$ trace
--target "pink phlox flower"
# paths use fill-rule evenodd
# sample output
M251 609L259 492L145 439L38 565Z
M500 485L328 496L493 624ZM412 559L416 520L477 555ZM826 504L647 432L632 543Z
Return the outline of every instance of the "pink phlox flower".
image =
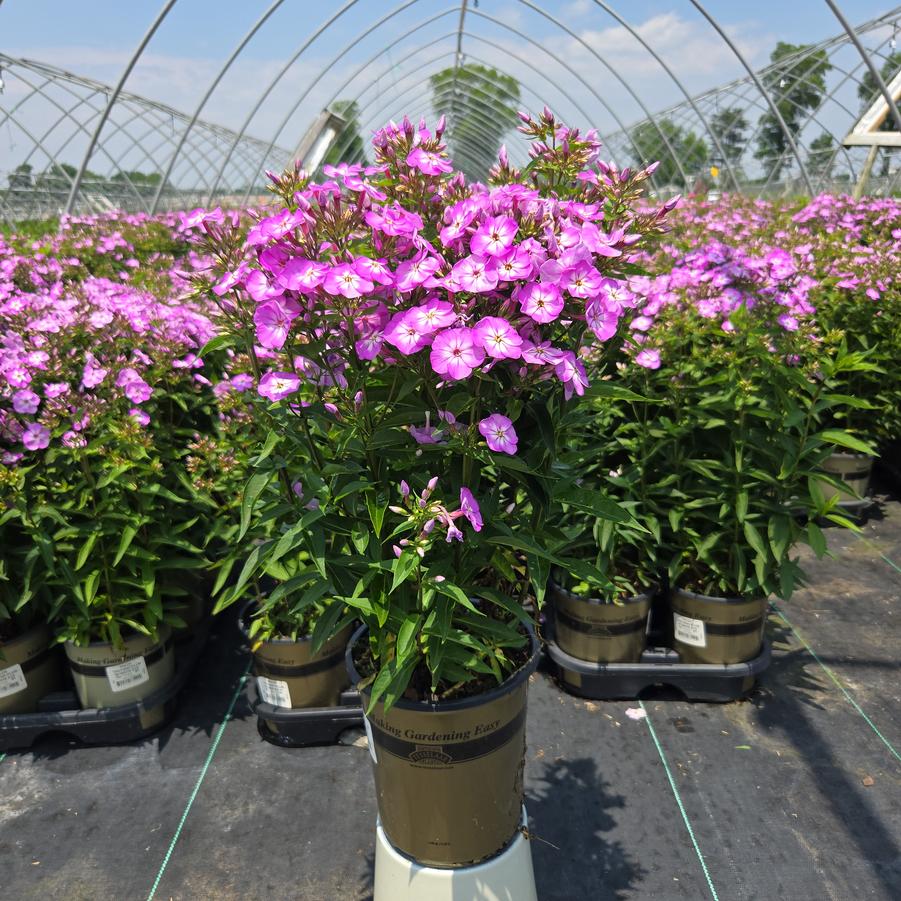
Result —
M489 356L499 359L518 359L521 355L522 338L516 330L507 320L500 317L484 317L473 327L473 332L476 343L483 348Z
M323 286L326 292L332 295L338 295L350 298L357 298L369 293L374 289L373 283L359 274L352 265L343 263L332 267L326 275Z
M603 279L599 272L589 262L582 260L564 271L561 278L561 285L571 296L583 298L593 297L597 294L602 284Z
M236 270L224 273L218 281L213 285L212 290L217 296L222 296L235 287L242 284L248 270L247 263L240 263Z
M331 178L337 179L341 179L345 187L352 191L359 191L363 189L364 185L362 179L359 177L363 168L361 165L353 165L346 163L341 163L336 166L327 164L322 167L323 173Z
M261 302L282 296L283 291L280 286L271 284L265 273L260 270L255 269L245 278L245 285L246 289L255 302Z
M423 330L417 323L412 315L413 311L408 310L395 314L388 323L383 334L383 339L396 348L403 354L408 356L420 350L430 344L432 339L432 332Z
M453 171L453 166L436 151L428 151L421 147L415 147L406 157L407 165L414 168L427 175L437 175Z
M452 380L458 380L468 377L476 367L484 361L485 351L475 342L472 329L462 327L447 329L439 333L433 340L430 355L430 363L435 372Z
M397 267L395 286L398 291L409 292L420 286L432 276L441 266L442 262L434 257L424 256L419 256L403 262Z
M27 425L22 434L22 444L30 451L34 451L44 449L49 445L51 432L48 428L39 423L34 422Z
M501 414L494 413L480 421L478 427L488 446L492 451L515 455L517 451L518 438L512 422L509 418Z
M287 262L278 277L278 281L285 289L307 293L311 293L322 284L329 269L327 264L302 258L293 258Z
M460 490L460 508L463 514L476 532L482 531L483 523L480 507L474 496L469 488L463 486Z
M353 264L354 268L363 278L375 283L385 286L391 286L394 282L394 276L387 265L386 260L382 259L375 260L362 256L356 258Z
M498 283L498 272L494 259L471 255L457 262L452 269L451 275L455 281L462 289L471 293L486 293L494 290Z
M563 352L558 349L553 347L549 341L537 343L524 338L522 346L522 359L527 363L534 365L551 365L555 366L561 359Z
M555 284L549 283L530 282L516 289L513 296L520 303L522 312L536 322L544 324L557 320L564 306L564 300L561 292Z
M408 310L406 314L411 322L420 333L426 334L455 325L457 317L453 304L434 297L417 307Z
M260 220L248 233L246 241L247 246L254 246L265 243L271 240L281 238L303 223L311 221L311 216L299 208L295 213L286 208L277 214Z
M606 306L619 312L626 307L633 307L636 302L636 296L628 287L626 283L612 278L602 278L595 295L602 298Z
M260 380L258 391L259 395L274 402L282 399L296 392L299 388L301 383L299 378L293 372L269 371Z
M150 423L151 419L149 415L144 411L136 407L134 407L129 410L129 416L137 422L140 426L145 427Z
M44 386L44 394L46 398L53 399L68 394L71 389L69 384L65 382L58 382L54 383L49 383Z
M486 219L479 227L473 235L470 241L470 253L476 256L484 256L497 257L504 256L512 246L518 227L516 220L508 216L501 215Z
M395 203L394 205L370 210L364 215L365 220L373 230L392 236L405 236L409 237L423 229L423 221L419 215L407 210Z
M462 237L465 233L467 227L473 220L478 212L478 205L469 199L465 199L445 209L444 216L445 226L439 231L439 237L443 245L447 246Z
M589 384L583 363L575 355L572 351L563 351L560 358L555 367L555 373L564 386L564 395L567 400L574 394L581 396Z
M527 279L533 274L535 267L531 257L528 253L517 248L512 248L503 256L498 258L497 263L498 276L500 281L513 281Z
M607 341L615 335L618 327L619 316L616 307L605 304L598 298L594 298L586 305L586 321L589 327L599 341Z
M427 412L425 426L421 428L416 426L409 426L408 429L411 435L418 444L441 444L446 443L443 439L444 434L442 430L431 425L430 418L431 413Z
M650 348L643 348L634 358L636 364L645 368L655 370L660 368L661 364L660 354L658 350Z
M290 332L291 324L301 312L301 307L296 301L286 298L279 300L271 300L259 305L255 310L253 318L256 328L256 338L259 344L268 349L276 350L283 347Z
M797 318L790 314L786 313L779 316L778 321L785 330L793 332L799 330L799 322Z
M12 401L13 408L18 414L30 415L36 413L40 405L41 400L39 395L29 389L21 389L13 394Z
M355 351L359 359L368 361L373 360L379 355L383 344L383 334L380 332L373 332L372 334L362 337L355 342Z
M642 315L633 319L630 324L630 328L634 330L646 332L653 326L654 320L650 317Z

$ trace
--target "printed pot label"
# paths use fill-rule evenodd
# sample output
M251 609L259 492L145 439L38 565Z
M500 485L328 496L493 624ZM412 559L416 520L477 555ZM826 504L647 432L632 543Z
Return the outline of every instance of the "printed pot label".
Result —
M375 748L375 743L371 725L368 717L364 716L364 724L367 737L369 752L372 760L374 764L378 764L377 754Z
M0 698L4 698L24 690L28 687L22 668L18 663L7 668L0 671Z
M276 707L289 708L292 706L290 693L288 684L284 681L270 679L263 676L257 676L257 681L258 691L263 702Z
M674 612L674 634L676 639L688 645L702 648L706 648L706 633L704 621L684 616Z
M117 665L106 667L106 674L111 689L113 693L121 692L148 682L150 677L144 657L139 657Z

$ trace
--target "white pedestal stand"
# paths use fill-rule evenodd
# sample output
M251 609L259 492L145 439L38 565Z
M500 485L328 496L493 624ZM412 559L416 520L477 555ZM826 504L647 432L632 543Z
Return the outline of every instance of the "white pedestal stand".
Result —
M498 856L473 866L453 869L422 866L401 855L389 842L380 823L377 823L377 835L373 901L537 901L537 897L529 841L519 832L512 843ZM528 822L523 809L523 826Z

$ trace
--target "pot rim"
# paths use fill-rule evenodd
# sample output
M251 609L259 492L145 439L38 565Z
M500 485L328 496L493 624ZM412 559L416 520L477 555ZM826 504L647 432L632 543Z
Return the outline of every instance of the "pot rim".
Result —
M12 649L17 645L34 639L36 633L42 632L46 634L48 645L51 639L49 625L42 623L34 623L23 632L15 637L7 641L0 641L0 650L5 649ZM5 661L0 660L0 665Z
M245 624L245 617L248 617L256 603L255 599L248 599L241 608L238 618L238 628L242 636L248 644L252 644L256 639L252 639ZM287 639L271 639L261 642L262 644L273 645L297 645L312 642L312 635L306 635L295 640Z
M172 629L167 623L161 622L157 631L157 637L154 639L142 633L135 633L124 638L123 641L126 644L131 641L136 639L153 640L154 645L163 644L171 635ZM90 642L86 645L78 645L68 640L63 643L65 648L88 649L96 649L111 648L118 651L117 646L109 642Z
M847 451L847 450L840 451L835 450L830 454L830 458L836 457L841 459L850 460L865 460L873 463L878 455Z
M548 585L551 591L565 596L574 601L599 606L608 607L627 606L653 600L654 596L660 592L660 586L655 584L645 592L625 598L619 601L604 598L586 597L577 595L562 587L554 578L550 576Z
M728 604L737 604L761 602L766 603L768 599L764 596L745 596L733 597L709 596L677 587L674 587L671 591L671 596L680 595L707 602L712 602Z
M532 653L528 661L500 684L486 692L465 698L438 702L416 701L400 698L391 707L410 711L439 713L453 712L487 704L511 692L525 682L537 668L541 654L541 645L537 638L533 627L527 627L528 636L531 642ZM352 686L357 686L361 677L355 666L353 659L353 650L369 628L363 623L355 631L346 649L345 659ZM361 694L367 697L370 693L368 687L360 690ZM368 705L364 705L364 716L366 709Z

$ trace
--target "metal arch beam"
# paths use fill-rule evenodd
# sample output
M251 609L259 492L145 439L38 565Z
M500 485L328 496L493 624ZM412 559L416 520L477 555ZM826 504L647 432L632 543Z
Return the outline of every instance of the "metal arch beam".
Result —
M60 167L57 158L60 150L64 148L74 137L79 130L89 135L88 127L71 116L72 106L68 111L54 98L45 93L41 92L41 98L59 110L64 114L63 118L69 118L76 125L76 129L62 145L51 155L42 142L37 140L17 119L11 118L11 113L9 119L35 143L48 158L54 166ZM96 113L100 113L99 109L91 105L89 101L99 92L95 91L87 97L81 99L78 94L67 86L61 84L60 88L86 104ZM142 198L130 179L126 175L126 180L138 202L142 203ZM16 71L14 76L29 87L33 87L27 78ZM117 166L117 162L103 146L101 150L112 165ZM66 174L66 177L70 183L70 192L76 181L73 177ZM66 207L67 215L70 209Z
M682 82L664 60L633 26L602 0L594 0L594 3L610 15L638 41L667 74L686 99L711 138L718 153L723 160L733 186L736 191L740 191L740 186L731 161L726 154L715 131L707 119L700 110Z
M616 113L596 91L584 82L584 80L561 59L553 53L527 36L517 31L507 24L474 10L473 9L472 13L493 22L517 35L542 50L559 64L565 68L581 83L589 90L608 111L619 124L624 127L623 123L619 118ZM274 145L287 123L290 119L300 102L298 101L285 119L276 133L271 143ZM500 48L509 55L512 55L507 48ZM530 69L530 64L516 57ZM637 147L633 142L636 152L640 158L640 153ZM541 73L546 80L549 80L545 74ZM567 95L568 99L573 102L571 98ZM556 90L560 90L558 86Z
M623 131L626 131L626 126L612 107L571 67L557 55L527 35L501 21L474 9L473 14L489 21L503 28L541 50L558 64L564 68L584 87L591 93L610 114ZM466 34L468 36L501 50L510 57L518 60L528 67L532 67L530 63L515 55L507 48L502 47L476 35ZM640 162L641 152L631 135L628 136L637 158ZM575 107L581 111L581 107L572 100L567 93L565 95ZM666 146L672 150L666 138L661 131L661 136ZM681 165L677 158L677 167L683 172ZM590 123L592 117L587 117ZM561 89L555 85L557 91Z
M376 113L370 114L369 118L364 120L359 124L362 130L364 125L384 116L387 104L383 104ZM398 93L391 96L388 103L392 103L400 97L408 95L411 89L423 87L423 83L420 81ZM521 99L500 87L499 92L517 102ZM429 60L433 63L440 59L454 55L454 51L450 51ZM340 148L339 152L343 153L349 145L352 136L348 136ZM359 101L370 86L366 86L354 99L355 103ZM338 137L345 135L350 130L347 124L336 137L336 147ZM431 43L435 43L453 36L453 31ZM532 88L525 86L526 90L537 98L541 98ZM490 105L499 111L506 108L499 105L495 108L493 98ZM478 73L475 73L480 80L488 81L485 77ZM488 66L484 61L473 57L480 64ZM416 52L426 49L430 45L425 45Z
M107 105L91 137L86 153L72 185L64 213L69 214L73 205L86 170L102 130L113 108L126 81L144 50L167 15L178 0L166 0L157 16L140 41L109 98Z
M853 69L846 71L830 61L832 67L844 76L835 84L827 95L826 100L836 104L851 116L856 115L836 99L837 92L850 80L859 86L862 82L856 75L865 64L860 60ZM855 171L853 161L848 149L842 145L841 140L836 140L834 149L829 161L829 165L823 169L825 173L834 165L839 153L843 151L851 178L855 177ZM816 110L810 113L800 126L798 133L802 133L809 123L814 122L821 124L815 114L822 109L823 104ZM818 178L816 185L817 193L822 189L826 176L822 173ZM772 172L763 185L763 191L770 185L772 178ZM876 48L876 53L890 40L887 38ZM836 136L832 131L827 132L835 140ZM751 139L759 133L758 127Z
M557 18L534 4L529 0L518 0L519 3L536 12L566 33L583 47L603 65L619 82L636 102L651 122L673 158L686 186L688 185L688 176L684 168L682 161L657 121L640 97L626 80L599 54L580 36ZM577 75L582 84L594 93L594 91L582 77ZM479 15L494 22L498 21L474 10L474 14ZM637 161L641 164L641 155L636 145Z
M360 1L358 0L349 0L308 38L301 45L264 90L250 111L235 138L235 143L243 137L250 123L271 92L295 63L312 44L339 19ZM210 194L210 199L217 189L223 173L232 156L231 151L226 156L213 184ZM262 157L264 163L278 137L270 143L270 148ZM404 6L409 5L418 0L411 0Z
M460 68L462 62L463 56L462 46L465 20L468 4L468 0L461 0L456 39L456 48L451 90L452 96L452 102L450 112L450 128L452 129L455 123L455 106L454 99L456 95L457 82Z
M716 31L727 45L739 61L764 97L786 138L798 163L802 177L809 193L813 196L813 187L805 165L793 136L787 126L778 108L770 95L739 49L720 25L709 13L699 0L689 0L693 5Z
M188 137L206 104L228 70L246 46L259 30L278 9L283 4L285 0L274 0L256 21L240 41L214 78L207 89L196 108L187 126L183 129L181 137L173 153L170 158L166 169L154 195L150 208L151 215L156 211L163 188L171 175L176 161Z
M901 134L901 114L880 73L862 44L856 32L850 25L838 5L832 0L824 0L842 26L870 72L887 104L897 129Z
M592 117L588 115L578 102L574 100L569 93L552 79L547 73L539 72L540 77L549 83L552 87L566 98L580 114L584 116L587 121L591 122ZM479 41L495 48L501 50L527 67L531 67L529 62L514 54L507 49L491 41L476 35L470 34L467 31L466 36ZM526 89L540 97L531 87L526 86ZM358 96L358 100L365 92L365 88ZM372 121L375 116L370 116L368 121ZM484 65L489 65L483 61L479 61ZM378 115L383 114L381 110Z
M270 149L276 143L289 122L301 104L309 95L311 90L334 65L355 46L356 42L366 37L378 28L395 17L415 3L418 0L407 0L360 33L354 36L327 65L323 67L323 71L308 85L285 116L271 140ZM420 24L420 28L429 22L448 14L447 10Z

